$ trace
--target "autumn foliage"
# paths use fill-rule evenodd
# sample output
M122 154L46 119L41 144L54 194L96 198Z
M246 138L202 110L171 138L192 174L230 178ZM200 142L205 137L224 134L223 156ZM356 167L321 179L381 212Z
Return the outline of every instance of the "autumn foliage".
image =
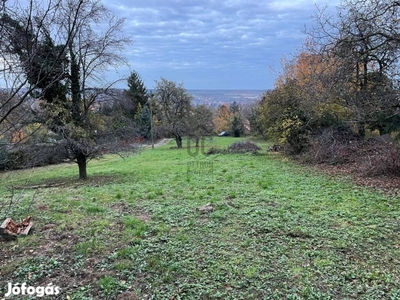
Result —
M282 59L282 72L276 80L274 89L265 92L257 108L257 126L265 138L281 143L289 154L305 154L307 158L316 162L339 163L347 163L354 162L353 156L367 158L374 170L368 174L394 174L393 170L398 170L396 162L400 152L398 148L387 145L388 151L382 151L380 145L365 143L367 134L396 134L400 128L400 107L399 100L400 88L398 77L399 72L400 42L396 32L400 21L400 6L399 2L385 1L343 0L337 11L335 18L325 15L322 9L315 16L318 26L309 32L309 38L301 51L291 59ZM377 165L384 167L377 171ZM368 154L371 149L373 154Z
M224 103L225 104L220 105L215 114L214 117L213 121L215 126L215 131L218 133L224 131L228 131L229 127L229 122L232 115L232 114L228 105Z

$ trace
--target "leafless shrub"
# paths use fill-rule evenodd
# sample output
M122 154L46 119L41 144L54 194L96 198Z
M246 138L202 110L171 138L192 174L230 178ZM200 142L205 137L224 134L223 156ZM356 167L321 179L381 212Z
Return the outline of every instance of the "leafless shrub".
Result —
M354 136L350 133L340 132L329 130L314 139L307 153L302 156L302 160L308 163L317 164L326 164L339 165L352 164L356 166L357 170L366 176L400 176L400 147L392 143L381 141L377 139L361 140Z
M329 128L324 130L320 135L316 136L310 141L310 145L307 152L302 157L306 162L319 164L323 163L330 164L340 164L352 162L357 158L357 151L360 141L357 135L352 132L349 128L343 127L337 128Z
M377 142L372 140L366 143L362 150L365 154L361 159L360 168L363 173L368 176L379 176L383 175L392 176L400 176L400 147L397 146L391 143L387 143Z

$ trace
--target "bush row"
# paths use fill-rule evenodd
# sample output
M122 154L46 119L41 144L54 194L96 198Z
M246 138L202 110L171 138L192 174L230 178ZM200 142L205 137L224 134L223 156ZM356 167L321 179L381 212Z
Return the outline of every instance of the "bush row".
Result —
M9 149L6 148L6 143L0 145L0 170L8 170L19 169L42 166L61 163L65 161L66 154L65 153L65 149L62 145L54 144L23 144L15 145Z

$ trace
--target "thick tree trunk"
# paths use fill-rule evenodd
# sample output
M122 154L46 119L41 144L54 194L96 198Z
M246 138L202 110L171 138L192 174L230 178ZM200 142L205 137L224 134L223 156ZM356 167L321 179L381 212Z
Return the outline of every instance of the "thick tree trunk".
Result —
M77 157L77 161L79 169L79 179L87 179L87 159L85 155L83 154L79 154Z
M175 139L177 144L178 149L179 148L182 148L182 137L180 135L176 135Z

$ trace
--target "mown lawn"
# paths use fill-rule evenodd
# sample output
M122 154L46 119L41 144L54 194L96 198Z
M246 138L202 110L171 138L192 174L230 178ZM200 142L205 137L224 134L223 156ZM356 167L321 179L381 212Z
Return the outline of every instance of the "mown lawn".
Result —
M136 155L123 159L117 156L110 156L90 162L88 173L90 177L85 183L77 180L77 166L68 164L0 174L0 201L7 204L0 211L3 220L6 212L15 220L31 214L35 222L33 233L16 241L0 242L0 300L6 291L7 282L26 282L33 286L41 286L52 283L61 287L62 294L48 299L307 299L400 299L400 207L399 200L352 185L346 178L328 178L305 167L296 165L275 154L266 153L267 144L258 142L263 149L259 155L236 154L196 155L186 149L171 149L173 142L156 149L147 149ZM206 142L206 146L226 146L239 139L223 137ZM195 208L210 202L216 210L202 215ZM8 210L13 187L15 205ZM33 189L29 187L45 184L49 186Z

